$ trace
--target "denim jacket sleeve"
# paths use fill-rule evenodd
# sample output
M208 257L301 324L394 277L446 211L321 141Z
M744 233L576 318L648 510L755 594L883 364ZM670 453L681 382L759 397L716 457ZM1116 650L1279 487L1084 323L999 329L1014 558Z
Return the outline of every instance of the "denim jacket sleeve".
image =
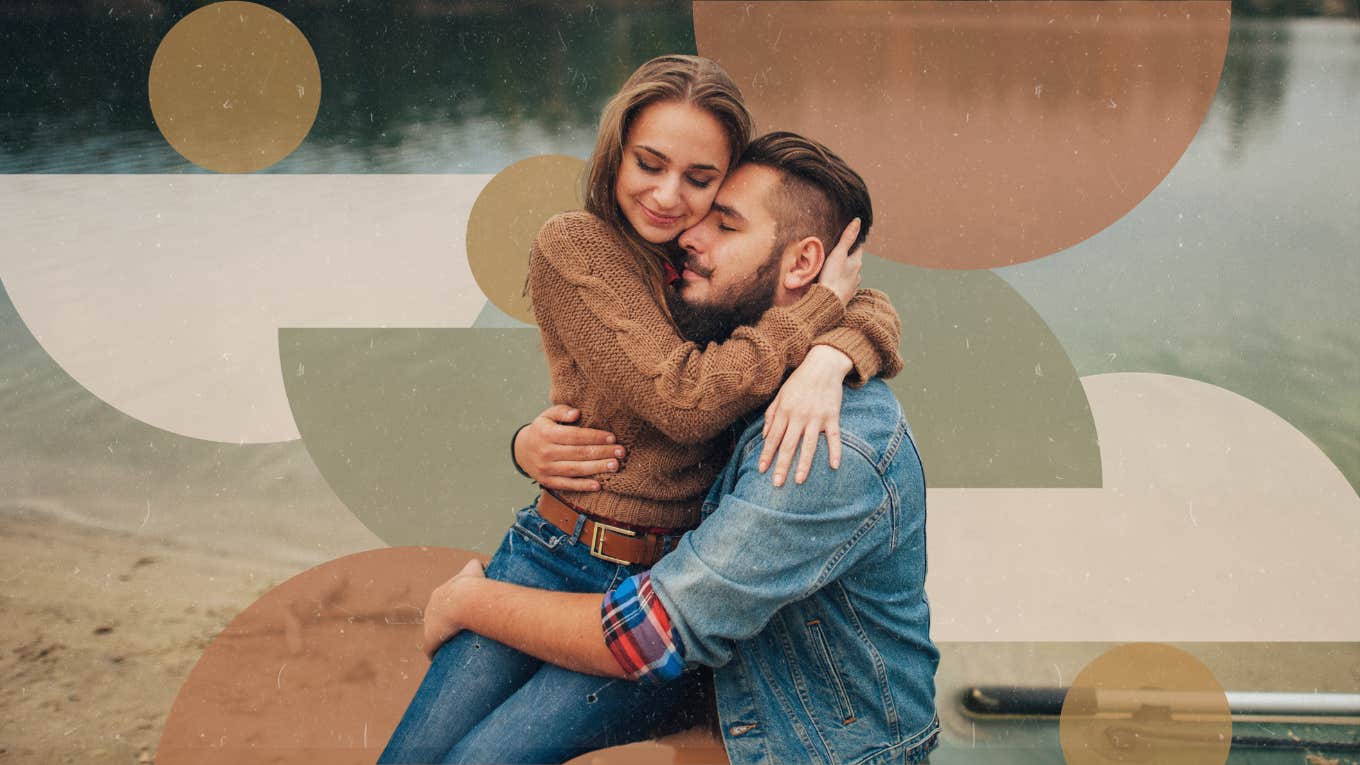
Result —
M824 437L807 482L774 488L769 474L760 474L756 464L763 441L757 437L745 444L734 488L723 495L716 510L652 568L651 583L683 645L685 663L721 666L732 658L732 642L758 634L782 606L809 597L875 549L891 541L892 499L882 476L869 457L847 442L839 470L829 469Z

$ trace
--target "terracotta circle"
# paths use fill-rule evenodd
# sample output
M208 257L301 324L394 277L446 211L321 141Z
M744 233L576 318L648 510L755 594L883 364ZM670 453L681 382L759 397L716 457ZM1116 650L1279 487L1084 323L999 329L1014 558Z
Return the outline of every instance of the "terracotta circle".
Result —
M167 718L155 759L162 765L265 765L325 763L368 765L377 759L430 664L422 652L422 612L433 589L458 571L473 554L446 548L400 547L361 552L316 566L269 590L212 639L179 692Z

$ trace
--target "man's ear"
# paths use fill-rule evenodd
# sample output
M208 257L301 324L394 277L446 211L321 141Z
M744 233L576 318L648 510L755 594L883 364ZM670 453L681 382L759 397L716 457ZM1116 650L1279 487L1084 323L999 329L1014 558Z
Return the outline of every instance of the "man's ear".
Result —
M820 239L814 236L809 236L789 246L793 251L791 255L786 253L786 257L793 257L791 265L783 277L782 286L787 290L793 292L806 288L816 281L824 264L826 255L823 244Z

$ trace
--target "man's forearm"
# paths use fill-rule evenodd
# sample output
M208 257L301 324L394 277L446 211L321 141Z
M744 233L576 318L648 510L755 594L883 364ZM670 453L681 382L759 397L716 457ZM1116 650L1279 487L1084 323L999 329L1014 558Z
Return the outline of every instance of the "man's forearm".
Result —
M534 589L489 579L475 578L460 584L458 626L507 645L545 661L577 672L608 677L624 677L623 671L605 643L600 613L603 593L563 593Z

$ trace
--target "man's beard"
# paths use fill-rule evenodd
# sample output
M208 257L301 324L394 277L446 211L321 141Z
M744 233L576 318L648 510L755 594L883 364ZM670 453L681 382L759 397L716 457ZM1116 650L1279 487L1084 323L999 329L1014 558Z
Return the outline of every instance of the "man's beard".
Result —
M678 329L685 338L700 345L725 341L739 327L754 324L773 303L778 281L778 258L774 254L748 279L726 290L711 303L691 304L682 298L678 289L670 288L666 290L666 301Z

